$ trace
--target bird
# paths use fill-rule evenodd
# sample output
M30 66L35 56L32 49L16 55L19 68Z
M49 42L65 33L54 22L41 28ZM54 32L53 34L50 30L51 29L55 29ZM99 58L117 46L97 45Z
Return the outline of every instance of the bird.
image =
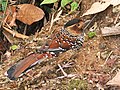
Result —
M40 49L39 48L38 53L33 53L28 56L25 58L21 60L9 68L6 73L5 73L10 80L15 80L21 76L23 75L23 73L27 71L39 63L43 61L42 60L51 58L56 57L60 56L59 55L59 54L71 49L76 49L83 45L84 39L84 35L81 33L82 29L82 28L84 24L83 20L76 18L75 18L71 20L64 24L64 25L61 29L54 32L53 32L49 38L44 45L42 45Z

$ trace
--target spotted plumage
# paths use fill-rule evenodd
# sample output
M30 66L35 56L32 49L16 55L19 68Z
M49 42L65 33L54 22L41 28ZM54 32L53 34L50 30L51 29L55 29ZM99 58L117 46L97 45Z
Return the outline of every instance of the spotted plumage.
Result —
M59 55L59 54L64 52L70 49L73 49L78 48L82 45L84 41L84 37L81 33L80 30L82 26L81 23L81 21L83 25L83 22L81 20L77 19L73 19L73 20L67 22L62 29L55 32L51 36L45 44L39 49L39 53L35 54L32 54L26 57L25 59L21 60L17 63L11 67L10 68L7 72L8 73L6 73L8 77L12 80L14 80L18 78L22 73L26 71L30 68L31 68L39 62L43 60L41 59L51 58L55 56L55 57Z

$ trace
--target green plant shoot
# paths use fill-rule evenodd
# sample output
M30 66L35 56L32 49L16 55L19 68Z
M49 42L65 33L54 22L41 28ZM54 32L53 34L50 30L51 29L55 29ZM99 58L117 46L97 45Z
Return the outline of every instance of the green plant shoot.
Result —
M57 2L57 0L45 0L39 5L48 4L49 4Z
M71 5L71 11L75 11L78 7L78 3L76 2L72 2Z
M71 0L62 0L61 3L61 7L66 7L64 6L71 2L73 1Z
M96 36L96 32L92 31L93 32L89 32L88 35L89 38L94 38L92 37Z

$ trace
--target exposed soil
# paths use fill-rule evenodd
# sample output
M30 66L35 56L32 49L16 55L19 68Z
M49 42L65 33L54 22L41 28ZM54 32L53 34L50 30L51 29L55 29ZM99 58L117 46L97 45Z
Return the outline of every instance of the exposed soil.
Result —
M50 35L49 31L50 23L49 21L45 26L44 26L40 32L35 34L34 36L30 36L30 40L23 42L22 45L19 50L13 51L12 50L12 54L10 58L3 61L3 62L0 66L0 90L99 90L104 88L106 90L119 90L120 88L115 86L108 86L106 85L107 81L108 81L113 78L116 73L116 71L120 69L120 35L104 37L102 36L100 31L102 27L108 26L112 26L114 25L114 21L118 13L113 13L112 11L113 7L110 6L107 10L98 14L95 19L91 26L95 23L97 23L97 28L95 29L96 35L96 36L92 38L88 38L87 34L89 30L86 31L86 39L82 47L78 50L70 50L66 52L55 58L48 60L46 60L38 65L35 66L32 70L21 77L18 80L14 81L9 80L4 74L8 69L8 68L21 59L25 57L31 52L36 52L36 49L29 47L36 47L43 44L45 40L45 37ZM80 5L79 11L77 11L61 19L54 24L51 30L53 31L56 30L60 30L64 24L66 22L76 17L76 13L80 12L80 16L81 15L88 10L93 3L99 0L83 0L81 4ZM58 66L59 63L63 68L66 73L67 73L68 77L65 77L61 71ZM83 17L82 19L85 21L92 18L94 16L90 15L92 16ZM120 21L118 18L118 22Z

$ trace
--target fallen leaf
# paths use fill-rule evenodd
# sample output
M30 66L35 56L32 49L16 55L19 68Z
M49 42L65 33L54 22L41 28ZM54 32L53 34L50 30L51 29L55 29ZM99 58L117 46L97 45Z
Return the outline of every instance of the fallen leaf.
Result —
M120 5L119 5L115 7L114 7L112 11L113 13L117 13L120 12ZM114 22L118 23L115 21L114 21Z
M110 3L111 1L111 5L116 6L120 4L120 0L111 0Z
M91 14L95 14L105 10L109 5L110 7L110 2L95 2L91 7L88 11L87 9L87 12L83 14L83 16Z
M83 14L83 16L93 14L95 14L103 11L111 5L116 6L120 4L120 0L101 0L101 1L93 3L90 9L88 10L87 11L87 12Z
M120 0L103 0L101 1L110 2L111 5L116 6L120 4Z
M35 6L31 4L21 4L17 6L19 9L18 8L17 19L26 24L30 25L35 22L41 20L44 16L44 14L43 10L38 7Z
M14 45L10 46L11 51L12 50L14 50L18 49L18 46L17 45Z
M120 86L120 71L119 71L112 80L108 81L107 84L108 85L113 85Z

